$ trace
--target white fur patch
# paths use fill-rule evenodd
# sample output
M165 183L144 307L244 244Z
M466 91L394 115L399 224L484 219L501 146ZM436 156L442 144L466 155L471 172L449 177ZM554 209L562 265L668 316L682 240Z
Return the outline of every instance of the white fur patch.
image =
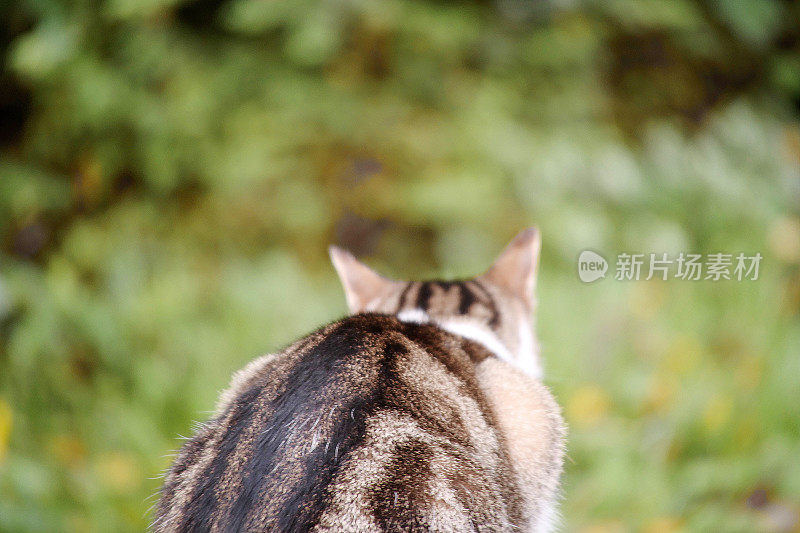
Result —
M543 372L539 358L538 349L535 343L532 330L529 324L524 320L519 323L519 360L515 362L516 366L530 376L540 380L543 378Z
M558 523L558 512L553 501L546 501L540 511L540 515L535 526L534 533L550 533L555 530Z
M424 310L417 308L411 309L402 310L396 314L397 319L403 322L420 324L429 323L431 318L429 316Z
M468 321L460 320L449 320L436 324L443 329L459 336L472 340L481 344L501 359L512 364L516 364L515 359L511 352L506 348L495 334L487 329Z

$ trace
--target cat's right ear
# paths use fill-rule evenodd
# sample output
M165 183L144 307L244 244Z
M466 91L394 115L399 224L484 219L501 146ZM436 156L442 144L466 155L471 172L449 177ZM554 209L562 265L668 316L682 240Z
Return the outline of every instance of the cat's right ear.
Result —
M348 251L333 245L329 246L329 255L342 283L350 312L355 313L365 311L370 303L390 292L396 282L383 277L359 261Z

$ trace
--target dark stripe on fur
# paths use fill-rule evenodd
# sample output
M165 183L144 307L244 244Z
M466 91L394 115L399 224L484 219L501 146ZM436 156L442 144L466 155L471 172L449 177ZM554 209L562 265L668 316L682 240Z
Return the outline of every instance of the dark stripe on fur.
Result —
M417 293L416 307L424 310L428 310L430 300L433 294L432 288L435 282L425 282L421 284L421 285Z
M484 297L481 302L491 311L491 317L488 324L492 327L496 327L499 322L499 315L497 307L491 294L478 280L472 280L465 283L467 283L477 287Z
M161 491L161 496L159 504L159 515L165 515L172 505L176 492L182 481L181 477L189 466L195 464L198 460L208 442L214 434L210 423L202 426L196 435L186 443L178 455Z
M430 507L430 495L426 489L432 474L430 466L432 451L427 444L416 441L410 441L397 446L394 452L394 458L385 469L390 475L372 491L371 498L374 518L382 531L402 531L415 532L426 531L425 517L420 514L418 510Z
M199 531L209 531L211 524L211 520L216 508L218 500L216 489L228 463L228 458L233 453L242 434L248 427L256 411L256 401L262 389L261 385L256 385L247 390L235 400L230 408L234 413L228 422L226 431L219 445L217 453L206 471L202 476L189 505L184 514L187 519L181 530L186 532ZM227 420L223 414L219 420Z
M412 326L406 329L407 338L422 348L435 360L442 364L452 376L460 382L468 395L474 398L481 394L477 383L474 379L472 369L466 368L464 359L453 356L452 349L443 345L450 337L437 328L430 326ZM444 417L442 413L435 413L424 412L424 408L432 406L426 402L421 402L417 405L409 399L403 398L402 407L413 413L419 425L434 434L446 435L453 442L465 447L472 446L459 414L448 404L437 405L437 409L450 411L450 417Z
M459 314L464 315L468 313L470 308L477 300L476 295L472 291L468 283L464 282L459 282L458 286L460 294L459 307Z
M396 308L395 314L399 312L406 304L407 297L410 290L414 284L414 282L408 282L400 294L398 301L397 310Z
M228 515L226 531L233 532L243 530L251 511L260 499L260 494L279 453L279 449L287 440L291 421L321 412L330 401L322 392L331 383L337 380L337 371L341 366L342 359L354 356L362 348L363 336L353 329L340 327L330 333L315 347L302 356L285 380L292 387L286 387L272 402L272 416L269 421L270 429L261 433L247 467L242 489ZM315 514L310 507L316 505L318 488L329 483L333 465L330 460L335 449L329 448L327 455L323 446L318 446L307 458L306 478L292 491L293 495L284 504L278 515L278 527L280 531L306 531Z

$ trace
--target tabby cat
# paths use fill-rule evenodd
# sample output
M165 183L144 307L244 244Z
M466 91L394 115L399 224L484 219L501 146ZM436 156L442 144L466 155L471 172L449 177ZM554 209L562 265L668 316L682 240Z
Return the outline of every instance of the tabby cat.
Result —
M230 388L221 395L213 418L199 428L177 455L163 486L153 527L155 531L204 531L345 532L412 531L463 532L550 531L554 526L565 431L557 403L542 383L537 344L530 324L540 244L539 233L532 227L520 233L485 274L467 281L399 282L381 277L340 248L330 247L331 258L343 284L351 316L323 327L279 352L258 358L234 375Z

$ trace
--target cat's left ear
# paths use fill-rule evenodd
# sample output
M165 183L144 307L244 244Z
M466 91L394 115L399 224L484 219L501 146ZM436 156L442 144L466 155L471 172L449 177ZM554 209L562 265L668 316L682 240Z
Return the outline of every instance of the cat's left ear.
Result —
M503 251L491 267L481 278L522 299L528 307L533 307L541 244L540 232L533 226L520 232Z
M380 275L359 261L348 251L333 245L329 246L329 255L342 283L346 295L347 303L352 314L368 310L368 305L377 299L388 294L397 283Z

